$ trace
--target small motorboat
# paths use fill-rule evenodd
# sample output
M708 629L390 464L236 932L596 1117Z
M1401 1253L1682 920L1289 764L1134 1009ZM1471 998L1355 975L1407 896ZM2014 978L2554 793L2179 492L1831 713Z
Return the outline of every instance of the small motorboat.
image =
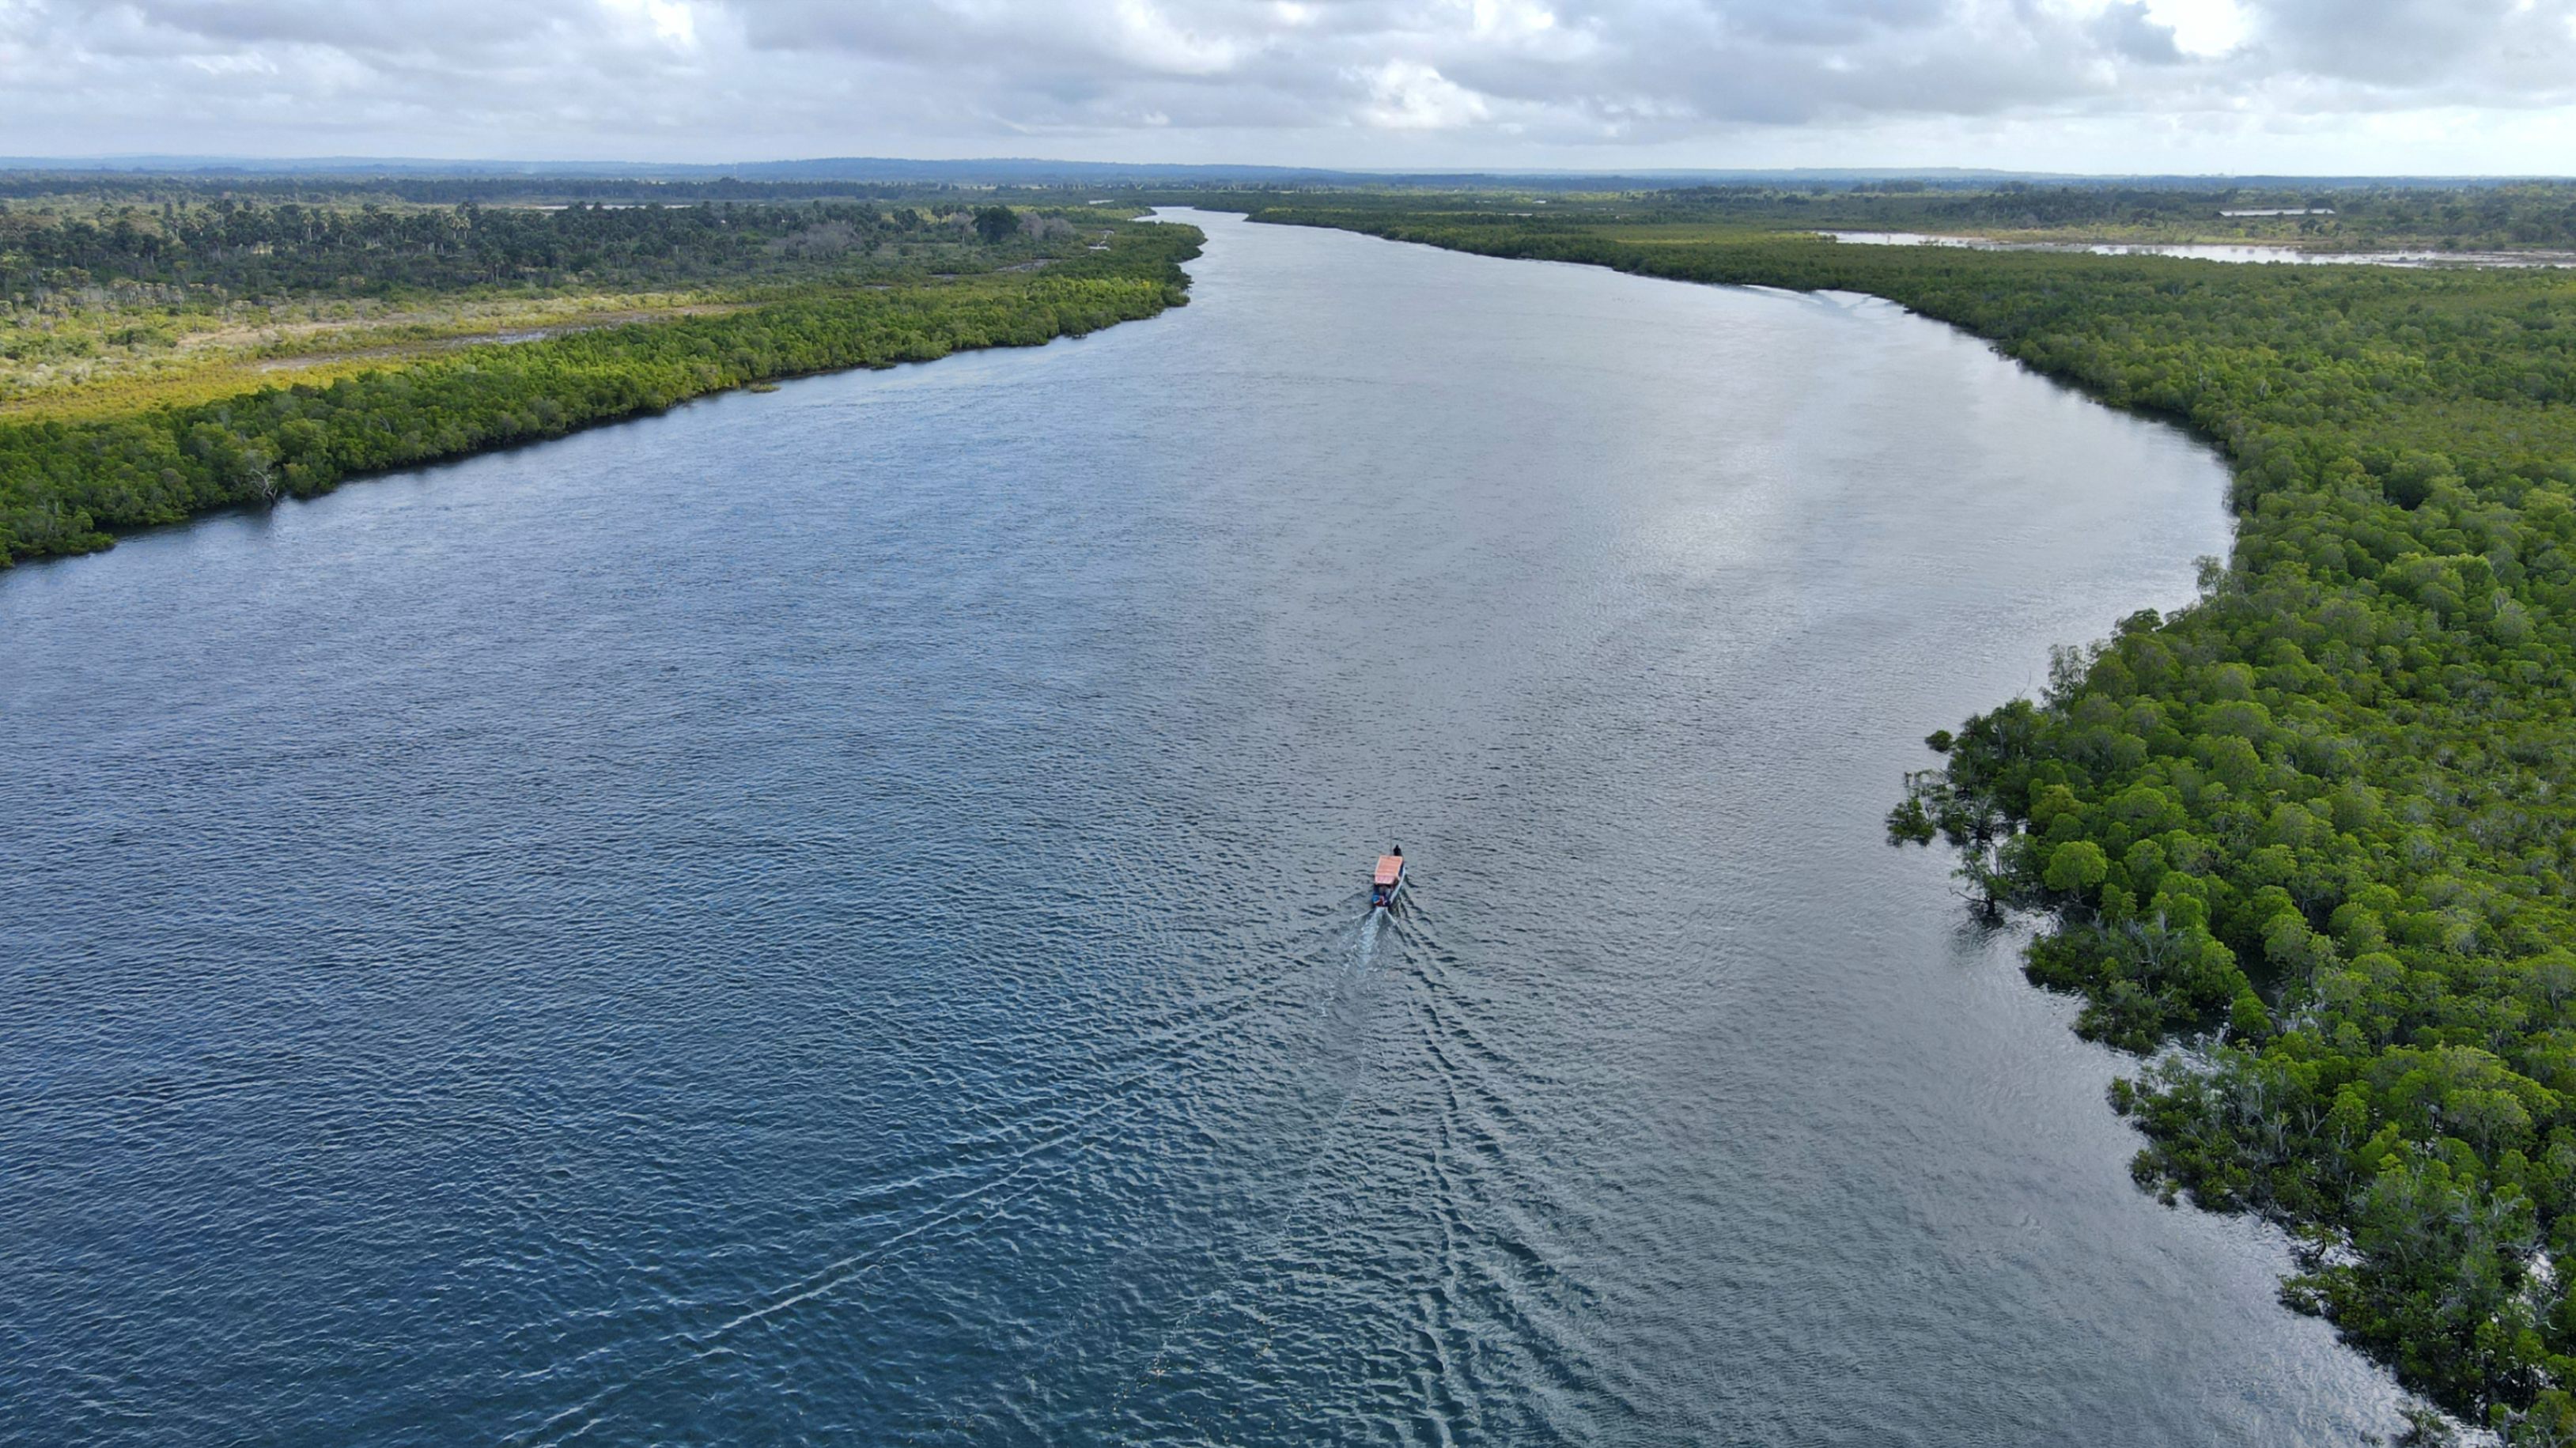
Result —
M1373 910L1392 908L1405 884L1405 862L1400 847L1395 847L1377 859L1372 876L1370 905Z

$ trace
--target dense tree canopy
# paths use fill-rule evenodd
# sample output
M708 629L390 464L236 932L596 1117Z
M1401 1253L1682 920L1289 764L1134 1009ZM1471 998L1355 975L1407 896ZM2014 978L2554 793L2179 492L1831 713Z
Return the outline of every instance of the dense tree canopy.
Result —
M1008 206L881 207L863 202L656 204L577 204L553 208L485 207L470 201L450 208L239 203L228 197L204 204L112 204L67 211L16 205L0 211L0 296L23 300L47 290L112 282L223 289L232 294L373 296L480 285L667 284L801 272L797 263L870 254L910 243L975 240L994 248L1036 231Z
M2559 1263L2576 1247L2576 503L2576 274L2227 265L2161 259L1850 246L1783 236L1646 243L1567 220L1402 213L1390 207L1272 214L1489 253L1586 261L1688 280L1869 291L1993 339L2009 354L2116 404L2175 418L2220 443L2235 464L2239 535L2232 564L2207 570L2203 601L2169 619L2141 611L2099 644L2060 655L2044 698L2011 702L1929 742L1947 752L1890 819L1899 839L1951 839L1991 900L2049 910L2057 924L2030 951L2032 978L2085 996L2084 1032L2142 1053L2176 1041L2114 1095L2146 1130L2140 1184L2217 1208L2258 1210L2292 1227L2306 1254L2286 1292L2452 1410L2491 1415L2520 1441L2564 1443L2576 1422L2576 1295Z

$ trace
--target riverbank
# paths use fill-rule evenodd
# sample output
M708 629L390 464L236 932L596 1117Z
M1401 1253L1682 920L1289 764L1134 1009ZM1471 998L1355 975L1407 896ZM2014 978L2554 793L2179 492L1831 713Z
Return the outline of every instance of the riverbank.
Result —
M2225 470L2208 449L2065 392L1890 304L1667 284L1184 214L1208 234L1186 312L1064 346L817 378L134 539L97 561L0 575L0 793L25 804L0 838L16 1008L0 1017L0 1280L32 1284L0 1392L51 1439L112 1440L126 1425L339 1442L405 1422L472 1439L715 1440L829 1421L860 1442L1375 1442L1436 1421L1463 1442L1871 1443L1901 1421L1922 1441L2342 1448L2399 1430L2387 1376L2272 1300L2287 1254L2253 1223L2164 1210L2127 1181L2132 1133L2097 1103L2121 1060L2066 1033L2066 1003L2025 987L2007 934L1960 928L1944 861L1884 847L1874 829L1922 728L2008 694L2046 645L2126 606L2188 600L2194 556L2226 548ZM1356 866L1395 841L1422 872L1418 906L1365 932Z
M1838 245L1810 237L1748 235L1646 246L1567 214L1538 221L1377 208L1285 207L1256 215L1499 256L1581 262L1675 280L1869 293L1954 325L2104 402L2184 423L2222 446L2235 472L2235 557L2206 571L2204 599L2171 617L2140 611L2105 641L2060 653L2045 694L1969 720L1890 822L1898 839L1950 838L1975 889L1998 904L2046 910L2053 924L2028 957L2033 980L2084 997L2083 1033L2154 1057L2113 1095L2148 1135L2134 1172L2142 1188L2278 1220L2302 1243L2302 1270L2283 1291L2450 1410L2524 1432L2576 1429L2576 1299L2551 1264L2576 1241L2576 806L2576 633L2576 281L2554 272L2219 266L2164 258Z
M466 345L436 338L406 361L367 356L331 358L334 374L198 402L141 406L126 414L0 423L0 563L106 548L118 533L178 522L201 512L321 493L353 477L551 437L746 384L851 367L882 367L991 346L1029 346L1152 315L1186 301L1187 278L1179 264L1197 253L1198 233L1182 226L1121 227L1105 248L1032 271L905 279L899 285L810 284L750 307Z

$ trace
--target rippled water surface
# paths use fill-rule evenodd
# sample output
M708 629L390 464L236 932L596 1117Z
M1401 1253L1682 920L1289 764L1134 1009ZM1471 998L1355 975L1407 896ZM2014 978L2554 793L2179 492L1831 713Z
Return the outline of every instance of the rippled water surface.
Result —
M1926 731L2038 681L2048 646L2188 595L2193 557L2224 548L2221 466L2178 434L2100 410L1880 302L1701 288L1212 218L1194 306L1076 343L796 383L0 576L0 1436L20 1442L464 1443L615 1442L2342 1443L2389 1420L2383 1380L2272 1298L2280 1248L2252 1225L2161 1208L2127 1184L2132 1139L2102 1102L2114 1068L1961 912L1938 855L1884 846L1879 823ZM1398 841L1418 867L1409 913L1362 918L1365 862Z

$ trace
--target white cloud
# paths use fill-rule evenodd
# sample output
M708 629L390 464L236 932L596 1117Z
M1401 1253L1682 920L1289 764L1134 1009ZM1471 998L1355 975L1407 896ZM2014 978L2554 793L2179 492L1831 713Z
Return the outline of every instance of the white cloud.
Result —
M623 22L636 37L648 39L679 49L694 48L697 43L697 12L690 0L601 0L602 8L617 21Z
M1130 62L1142 69L1180 75L1213 75L1230 70L1255 43L1250 38L1196 32L1178 23L1148 0L1116 0L1113 13L1119 48Z
M915 0L0 0L0 149L44 153L151 151L737 159L768 155L1045 153L1075 156L1401 165L1990 164L2092 169L2566 170L2576 115L2576 0Z
M1486 119L1490 110L1482 97L1443 77L1437 69L1419 62L1395 60L1376 67L1365 76L1372 100L1361 114L1369 125L1392 130L1444 130L1466 126Z
M2252 34L2252 17L2240 0L2146 0L2145 10L2152 19L2172 32L2178 49L2194 57L2218 57L2232 51Z

